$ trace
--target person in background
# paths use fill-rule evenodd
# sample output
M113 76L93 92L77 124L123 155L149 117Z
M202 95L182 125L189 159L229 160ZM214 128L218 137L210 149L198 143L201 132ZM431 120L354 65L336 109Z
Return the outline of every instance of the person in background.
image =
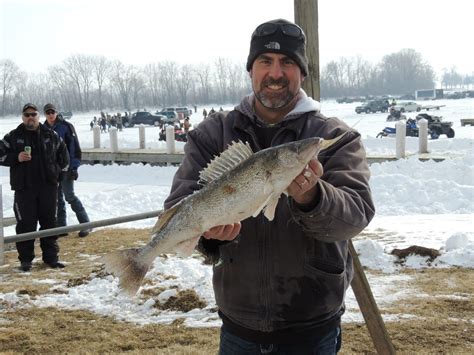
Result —
M189 131L191 125L190 122L190 118L188 116L184 119L183 126L184 132L186 135Z
M206 119L207 118L207 114L208 114L205 108L203 110L203 118Z
M16 233L19 234L36 231L38 222L41 230L50 229L55 227L58 181L61 171L68 169L69 158L65 144L57 134L39 122L39 112L37 106L31 103L23 105L22 114L22 122L18 127L7 134L0 142L0 165L10 166L10 184L14 194L14 211L16 219ZM64 268L64 264L58 261L59 246L57 240L57 236L39 238L43 262L52 268ZM26 272L31 270L32 262L35 257L34 244L36 240L33 239L16 243L21 270Z
M78 171L81 161L81 151L77 135L74 126L69 122L65 120L61 120L57 118L57 109L53 104L49 103L44 106L44 113L46 118L45 125L56 132L62 139L65 142L69 156L69 169L62 176L59 182L58 191L57 216L57 226L67 226L67 217L65 200L70 205L80 223L85 223L90 221L87 213L80 199L75 195L74 188L74 183L78 178ZM78 233L79 237L86 237L91 231L91 229L83 229Z
M328 139L340 137L337 142L312 160L287 188L288 195L280 196L273 221L266 220L263 213L234 224L213 227L201 236L197 248L213 266L213 283L216 302L222 322L219 354L335 354L341 347L341 317L345 310L344 297L353 275L352 257L348 249L348 242L366 227L375 213L369 185L370 174L360 134L339 119L321 115L319 103L306 95L300 86L308 73L308 61L306 55L306 36L300 27L286 20L279 19L260 24L252 34L247 64L253 90L233 111L215 113L188 133L184 159L174 177L170 194L163 205L167 210L200 187L199 174L213 158L221 153L234 141L248 142L254 151L312 137Z

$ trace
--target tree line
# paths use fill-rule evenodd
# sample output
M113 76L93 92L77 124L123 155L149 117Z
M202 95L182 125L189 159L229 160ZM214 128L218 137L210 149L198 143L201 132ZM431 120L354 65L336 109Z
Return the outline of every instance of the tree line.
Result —
M59 63L48 68L45 73L28 73L20 69L11 59L0 59L1 108L0 115L17 114L20 107L26 102L44 103L53 102L64 110L76 111L105 110L131 111L148 107L155 108L176 105L180 106L237 103L245 95L251 92L251 83L243 63L237 63L227 58L217 58L213 63L189 64L181 65L171 61L149 63L144 66L127 65L117 60L111 60L103 56L94 56L79 54L74 54ZM321 69L321 94L324 99L345 96L352 96L414 93L418 89L434 88L436 76L432 67L422 58L421 54L412 49L404 49L398 52L384 56L379 63L374 64L360 57L343 57L329 62ZM448 89L474 84L474 76L458 74L454 67L442 73L441 84Z
M18 113L19 108L26 102L42 103L53 102L63 110L74 111L106 110L131 111L148 107L155 108L176 105L190 105L238 102L243 96L251 91L251 86L245 66L220 57L212 63L192 65L187 64L181 65L170 61L150 63L144 66L126 65L117 60L110 60L103 56L93 56L74 53L59 64L49 67L45 73L32 74L22 71L12 60L6 59L0 60L0 71L1 99L0 116Z

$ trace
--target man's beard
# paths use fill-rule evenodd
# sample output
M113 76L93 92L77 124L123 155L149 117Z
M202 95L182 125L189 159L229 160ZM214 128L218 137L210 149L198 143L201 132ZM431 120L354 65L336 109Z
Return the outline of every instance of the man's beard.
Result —
M289 82L287 78L282 78L277 80L269 79L263 81L260 85L260 91L255 91L254 89L255 96L261 104L265 107L269 109L278 109L284 107L290 103L294 98L297 94L292 93L289 88ZM264 91L265 87L272 85L278 85L283 87L283 91L275 92Z
M27 120L27 121L25 125L26 129L31 130L36 130L37 126L36 122L34 121L36 120L31 119Z

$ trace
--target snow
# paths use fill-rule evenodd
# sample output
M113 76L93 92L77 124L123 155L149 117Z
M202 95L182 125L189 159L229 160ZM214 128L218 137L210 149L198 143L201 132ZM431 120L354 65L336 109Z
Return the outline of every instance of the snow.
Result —
M399 272L405 268L444 268L452 266L474 268L474 127L460 127L460 119L474 117L474 99L427 101L422 104L447 105L439 111L428 111L452 122L457 136L453 139L442 138L428 141L431 155L445 158L443 162L419 161L416 156L392 162L375 163L371 165L371 187L376 207L376 216L363 233L354 240L354 245L360 256L361 263L368 268L382 273L366 273L374 295L380 307L407 297L413 297L414 293L402 286L413 277ZM158 288L162 290L157 301L151 298L129 298L119 293L117 279L111 276L105 278L93 277L90 282L70 288L54 278L40 281L54 288L66 290L66 294L49 294L30 299L28 295L19 295L14 292L0 294L0 300L19 307L28 304L40 307L56 307L74 309L83 309L139 324L157 323L168 324L178 318L185 318L185 325L196 327L221 325L215 310L215 303L212 288L212 269L198 258L180 258L170 256L157 258L147 276L150 281L143 288ZM162 167L133 164L128 166L110 165L81 166L75 189L93 221L161 209L168 194L176 167ZM357 115L353 110L357 104L337 104L332 101L323 101L322 114L341 118L361 133L368 155L377 156L395 155L395 143L393 138L375 138L381 128L395 124L385 122L386 114ZM165 302L179 290L194 289L207 304L206 308L192 310L186 313L160 310L154 307L155 302ZM442 255L430 262L424 257L411 255L402 263L396 263L396 258L389 253L395 248L404 248L415 245L438 249ZM98 112L74 115L72 121L75 125L83 148L91 148L93 143L89 122ZM4 216L12 216L13 193L10 189L8 169L0 166L0 181L2 185ZM343 322L363 322L352 289L348 289L346 301L347 311L343 318ZM119 132L119 148L138 148L138 129L134 127ZM166 148L165 142L158 141L157 127L146 127L147 148ZM19 116L0 119L0 131L2 136L21 122ZM149 228L153 226L155 218L117 225L116 227ZM416 154L419 140L408 136L406 148L409 154ZM192 126L197 125L202 118L202 106L191 117ZM414 317L408 314L384 315L385 321ZM109 147L109 134L101 134L101 147ZM76 257L99 263L98 257L82 254ZM69 209L68 224L77 224L74 215ZM14 227L7 227L4 235L14 235ZM177 150L183 150L183 143L176 142ZM3 267L13 269L17 265L7 265Z

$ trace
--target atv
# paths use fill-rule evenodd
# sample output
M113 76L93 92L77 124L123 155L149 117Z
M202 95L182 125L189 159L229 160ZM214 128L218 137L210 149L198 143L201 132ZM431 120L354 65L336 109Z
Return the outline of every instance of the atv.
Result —
M442 121L442 117L438 116L430 115L426 113L421 113L416 116L417 121L424 118L428 121L428 129L433 139L435 135L437 139L440 135L445 134L448 138L452 138L455 136L455 132L452 127L453 123L451 122L446 122Z

